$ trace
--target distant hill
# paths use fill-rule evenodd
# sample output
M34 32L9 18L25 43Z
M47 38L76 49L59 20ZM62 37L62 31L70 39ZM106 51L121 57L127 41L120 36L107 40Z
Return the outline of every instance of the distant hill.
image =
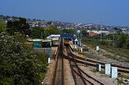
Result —
M56 21L51 21L36 19L32 19L26 18L28 23L29 23L30 27L37 26L44 28L48 27L49 26L53 26L53 25L58 27L56 28L63 29L80 29L80 30L84 29L89 30L93 27L95 27L97 31L98 30L110 30L108 31L113 30L115 29L113 28L122 29L129 29L129 27L117 26L108 26L100 24L78 24L66 22ZM8 16L0 15L0 19L4 20L5 21L13 20L17 20L21 17L12 16Z

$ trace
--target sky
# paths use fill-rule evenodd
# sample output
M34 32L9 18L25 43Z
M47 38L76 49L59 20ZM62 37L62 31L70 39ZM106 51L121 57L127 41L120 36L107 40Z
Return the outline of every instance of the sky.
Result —
M66 22L81 23L85 24L89 23L98 24L110 25L121 26L129 26L129 0L0 0L0 14L4 15L15 16L30 18L35 18L44 20L61 21Z

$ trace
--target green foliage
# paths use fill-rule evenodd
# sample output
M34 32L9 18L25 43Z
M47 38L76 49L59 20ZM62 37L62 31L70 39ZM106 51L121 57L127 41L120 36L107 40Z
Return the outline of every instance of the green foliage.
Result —
M119 40L119 42L117 46L117 47L121 48L125 46L123 45L126 45L127 36L128 35L122 34Z
M85 36L83 37L88 36L88 34L86 30L82 30L81 32L82 36Z
M106 71L102 70L98 72L101 74L104 74L105 72Z
M95 73L98 71L95 69L90 70Z
M47 28L46 27L44 34L45 32L45 36L48 36L52 34L59 34L60 33L59 29L55 26L51 26Z
M15 32L14 35L15 40L16 40L23 43L25 42L24 36L20 33L19 32Z
M123 80L119 80L119 78L117 81L118 85L122 85L123 84L124 85Z
M129 48L129 36L125 34L111 34L107 35L103 35L101 39L100 36L90 37L88 37L82 36L84 37L83 40L84 41L85 40L89 40L86 42L91 41L98 43L97 44L111 46L119 48ZM101 41L99 40L102 39Z
M30 35L29 25L30 24L26 23L26 19L22 18L18 18L20 19L17 21L8 21L7 24L8 31L12 36L15 32L19 32L26 35Z
M17 37L17 33L15 36L10 36L4 33L0 33L0 85L40 85L41 83L41 73L45 72L47 63L47 57L44 57L47 55L41 54L34 54L34 52L30 49L26 47L25 48L23 44L20 40L19 38L19 34Z
M122 74L120 74L119 77L127 79L129 79L129 76Z
M37 53L36 56L37 54L37 58L39 62L38 62L41 66L42 64L42 71L44 71L45 72L47 68L46 67L48 63L48 55L41 53Z
M82 42L90 47L95 49L96 46L100 46L100 48L107 50L109 52L113 53L114 55L115 56L109 55L103 55L109 58L123 62L124 61L125 62L129 62L129 56L128 58L129 53L127 48L123 47L124 48L120 48L116 46L117 44L114 46L112 46L112 40L107 40L105 39L101 41L100 42L99 38L95 39L88 37L83 37L82 40ZM127 43L129 38L127 38L126 43ZM126 45L125 43L124 46L128 46L128 44ZM119 55L121 57L115 57ZM116 43L119 39L115 41ZM121 36L120 34L119 37Z
M34 38L43 38L44 34L44 29L39 27L34 27L33 29L32 27L31 37Z
M4 21L0 20L0 32L5 32L6 30L6 25Z
M46 23L49 25L53 24L52 23L51 21Z
M94 25L93 27L92 25L91 30L96 30L97 29Z
M129 49L129 40L127 40L127 49Z
M42 80L43 79L45 78L45 73L41 72L40 75Z
M76 33L74 29L64 29L63 28L62 33L72 34L75 34Z

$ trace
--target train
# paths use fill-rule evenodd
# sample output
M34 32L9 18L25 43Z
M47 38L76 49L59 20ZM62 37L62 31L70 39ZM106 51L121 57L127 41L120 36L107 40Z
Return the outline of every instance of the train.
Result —
M65 47L66 46L69 46L70 43L68 42L64 42Z
M71 39L67 38L64 38L64 44L65 46L69 46L70 44Z

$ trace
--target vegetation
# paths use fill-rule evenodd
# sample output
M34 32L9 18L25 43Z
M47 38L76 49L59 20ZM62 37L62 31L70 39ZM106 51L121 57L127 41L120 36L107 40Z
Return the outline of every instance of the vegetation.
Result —
M19 18L19 20L15 21L8 21L7 24L8 31L12 36L15 32L19 32L25 35L30 35L30 32L29 25L30 24L26 23L26 19L24 18Z
M129 62L129 56L128 58L129 53L128 51L129 47L128 49L129 43L129 36L128 36L124 34L116 34L112 35L103 35L102 39L100 36L90 37L83 37L82 40L83 43L88 45L93 48L95 48L97 45L101 47L100 48L107 50L109 52L113 53L114 55L115 56L108 55L104 55L107 56L109 58L114 59L120 61L122 61Z
M35 54L34 54L33 50L30 49L26 47L24 47L23 43L20 41L19 36L10 36L5 33L0 33L0 65L0 85L40 85L41 83L42 78L45 78L43 77L45 70L46 72L47 59L46 55L42 54L43 53Z
M105 72L106 71L102 70L98 72L101 74L104 74Z
M87 39L87 42L93 41L91 42L96 41L96 44L106 45L107 46L113 46L119 48L127 48L128 50L129 42L129 36L125 34L116 34L112 35L114 34L107 35L101 34L103 35L100 35L92 37L87 37L89 36L83 37L83 41L86 41Z
M0 21L0 85L41 85L41 81L44 79L46 70L47 68L46 69L47 64L48 56L42 53L39 53L35 54L32 49L29 48L24 46L25 38L24 40L24 35L26 34L30 34L30 32L28 24L27 24L25 19L20 18L20 20L18 21L9 21L7 24L8 29L6 29L6 24L2 21ZM35 28L33 28L37 30L34 32L38 33L40 29L41 32L41 28ZM41 35L34 35L34 34L32 30L33 36L34 37L38 37ZM44 31L43 29L42 31Z
M55 26L51 26L46 28L45 29L40 27L33 27L30 35L32 39L33 38L44 38L52 34L60 34L62 32Z
M60 34L60 33L75 34L76 33L74 29L66 29L60 30L55 26L50 26L44 29L45 28L37 27L33 27L31 31L28 23L26 23L26 19L24 18L16 18L16 20L14 21L8 21L7 24L7 30L9 34L14 35L16 31L17 32L18 32L22 34L23 35L30 35L31 38L44 38L52 34ZM48 24L51 24L51 22L48 22ZM0 25L3 26L5 25ZM15 18L14 16L13 18ZM6 26L5 27L6 29Z
M91 30L96 30L97 29L94 25L93 27L92 25Z
M95 73L98 72L101 74L104 74L104 70L98 71L95 69L90 70Z
M117 81L118 85L123 85L121 84L125 85L123 82L123 80L119 80L119 78Z
M62 31L63 35L64 33L71 34L75 34L77 32L73 29L63 29Z
M90 70L95 73L97 72L99 72L95 69Z
M124 84L122 85L129 85L127 84L128 82L129 76L124 74L118 74L119 78L117 79L118 85Z
M126 43L128 38L127 35L123 34L122 34L119 39L119 41L117 47L121 48L124 47L128 48Z
M6 25L3 21L0 21L0 85L41 85L41 81L44 79L46 70L47 70L47 65L48 56L42 53L34 53L33 50L25 46L24 45L25 39L24 35L29 35L33 38L42 38L52 34L58 34L62 32L54 26L51 26L45 29L38 27L31 28L33 29L31 31L29 28L29 24L26 23L26 19L22 18L15 18L18 20L13 21L9 21L7 22L7 26ZM70 33L74 33L73 29L68 31L64 31ZM7 28L6 30L6 26Z
M44 38L44 29L39 27L33 27L32 30L30 37L31 35L31 38Z
M60 30L55 26L51 26L47 28L46 28L44 33L46 37L47 36L48 36L52 34L60 34Z
M0 20L0 32L5 32L6 30L6 25L4 21Z
M87 37L88 35L87 31L86 30L82 30L81 33L83 37Z

